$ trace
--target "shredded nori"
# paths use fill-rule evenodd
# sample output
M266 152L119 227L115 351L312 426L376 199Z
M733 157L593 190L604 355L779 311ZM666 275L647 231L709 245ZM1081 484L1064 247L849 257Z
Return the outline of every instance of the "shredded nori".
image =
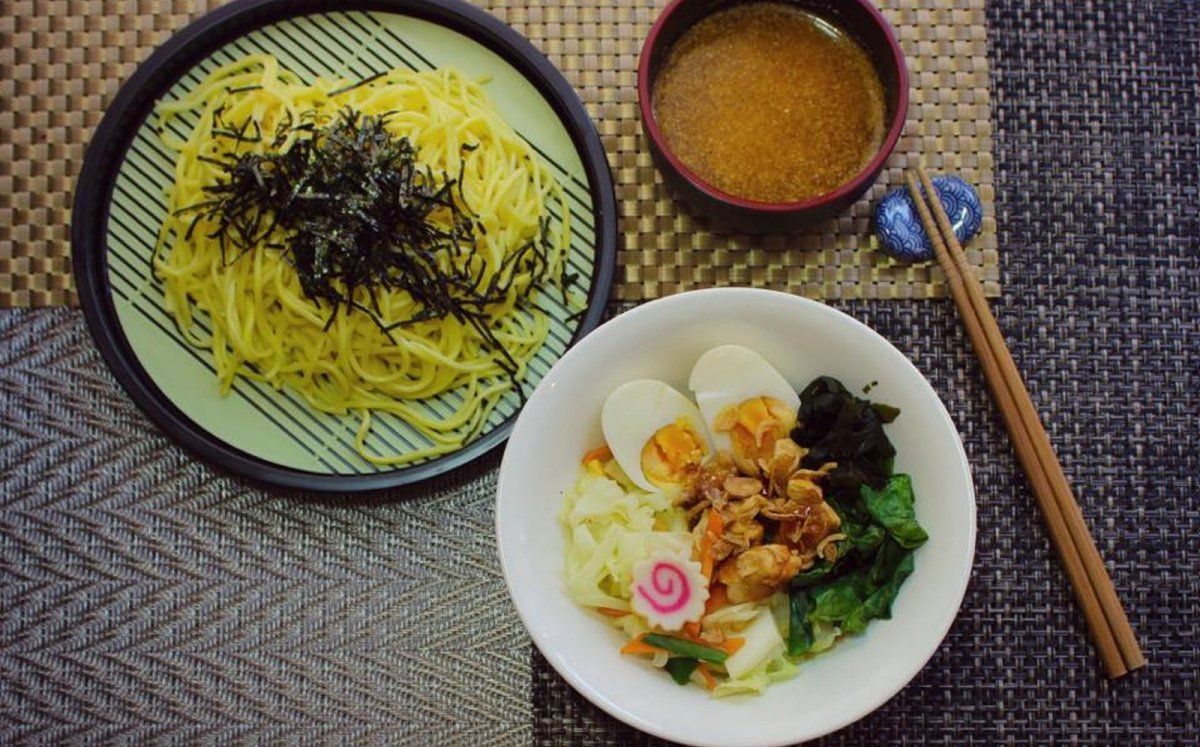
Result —
M214 118L213 134L234 141L234 148L218 157L204 157L222 169L216 182L203 187L208 199L180 211L195 213L189 236L202 216L217 226L211 236L219 242L224 262L233 262L256 246L281 252L294 267L305 296L331 308L327 328L341 309L366 313L389 335L394 328L420 321L453 318L474 328L517 388L515 360L495 336L495 321L486 308L514 295L520 308L531 308L529 292L548 276L548 224L543 222L537 235L508 256L486 283L483 279L484 260L474 253L476 222L463 200L458 180L419 165L413 143L386 130L388 115L366 115L347 107L326 121L314 110L280 124L268 153L237 152L242 143L263 141L259 123L248 120L235 127L223 122L219 111ZM377 299L380 289L403 289L416 301L416 311L404 320L385 322ZM518 271L528 272L534 280L519 293L513 281ZM287 151L280 148L292 134L297 137ZM366 289L369 305L363 305L358 289Z

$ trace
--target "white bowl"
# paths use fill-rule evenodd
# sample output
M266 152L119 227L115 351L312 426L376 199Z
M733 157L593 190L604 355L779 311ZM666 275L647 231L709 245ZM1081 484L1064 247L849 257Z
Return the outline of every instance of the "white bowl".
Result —
M798 297L765 290L730 288L683 293L639 306L595 330L555 364L528 400L509 439L499 475L496 518L500 560L516 609L542 654L568 682L593 703L629 725L658 736L690 744L730 747L791 744L832 732L868 714L893 696L921 670L946 634L959 608L971 571L975 538L975 498L969 467L957 431L934 389L909 360L873 330L835 309ZM800 675L757 695L713 700L701 687L681 687L636 657L620 656L621 634L567 597L561 577L564 543L557 517L565 494L579 474L581 454L602 442L599 417L604 398L619 384L640 377L658 378L685 392L690 367L709 347L736 342L762 353L798 390L822 373L835 376L853 392L876 380L869 398L899 407L902 415L886 429L897 450L895 469L913 476L917 516L931 538L915 554L915 570L895 600L892 619L872 621L864 634L844 638L831 650L801 664Z

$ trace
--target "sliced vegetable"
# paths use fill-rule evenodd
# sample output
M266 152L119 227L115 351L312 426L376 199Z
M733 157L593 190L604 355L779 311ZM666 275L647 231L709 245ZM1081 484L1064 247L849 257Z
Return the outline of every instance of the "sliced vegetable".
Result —
M832 572L836 568L836 564L822 560L817 562L808 570L799 572L792 579L790 583L793 589L801 589L813 586L829 579L826 579Z
M700 663L697 659L689 657L672 657L666 663L665 668L677 684L682 685L686 685L690 680L692 674Z
M772 658L782 653L785 647L784 642L775 623L774 617L769 609L763 609L742 632L745 642L736 653L728 657L724 662L730 677L736 679L753 670Z
M846 633L856 633L864 631L868 622L873 619L889 619L891 615L891 606L902 584L911 573L914 567L912 551L905 551L893 570L891 578L868 596L866 600L843 621L842 628Z
M753 602L744 602L736 604L730 604L712 612L705 616L704 620L705 626L718 625L725 628L741 628L753 620L762 609L760 604Z
M705 616L723 608L729 603L726 585L718 583L711 583L709 588L710 594L705 606Z
M601 606L595 608L598 613L605 616L615 618L623 617L631 613L630 611Z
M706 664L699 662L697 669L703 680L706 688L711 691L717 687L717 682Z
M617 480L583 470L574 487L566 496L559 518L566 532L566 548L563 570L564 585L572 598L582 606L621 609L629 606L632 565L656 552L667 551L689 554L693 540L687 529L683 511L669 505L661 495L623 489ZM660 528L666 518L673 522L678 517L678 531L673 524ZM615 620L640 619L633 615Z
M581 461L585 466L594 461L605 462L612 459L612 453L610 449L606 444L601 446L594 448L585 453Z
M816 622L812 623L813 637L813 643L809 653L816 654L831 648L836 641L840 631L839 627L831 623L826 623Z
M714 565L714 546L721 536L724 528L724 521L719 510L711 509L707 513L706 525L704 534L700 541L701 571L706 579L711 579Z
M803 589L792 589L789 598L789 620L787 644L787 651L790 656L799 656L809 651L813 644L813 636L812 623L807 619L812 606L812 601L808 592Z
M644 635L642 640L645 644L665 650L672 654L683 657L689 657L716 664L722 664L726 662L728 656L726 652L722 650L682 639L654 633Z
M903 474L898 474L890 477L880 491L864 484L861 488L861 494L867 510L878 523L885 527L901 546L907 549L912 549L920 546L928 539L928 535L916 521L914 509L914 499L910 476Z
M911 554L911 551L903 549L894 539L889 538L880 548L875 555L871 566L866 575L867 584L872 588L878 588L892 579L897 567L905 555Z
M663 649L646 643L644 639L646 634L642 634L629 641L620 649L620 653L630 655L653 655L658 653Z
M862 571L858 571L840 578L825 586L813 590L813 608L809 615L809 620L838 623L843 620L862 604L864 595L863 590Z
M900 409L883 403L874 403L870 405L883 423L892 423L900 414Z
M781 648L779 653L749 672L735 679L730 679L719 682L712 693L714 697L720 698L735 695L744 695L761 693L774 683L785 681L794 677L799 673L800 668L787 657Z
M865 509L861 512L867 521L856 521L840 508L835 499L830 499L830 503L838 511L842 523L838 531L847 536L836 543L837 551L836 560L832 562L823 559L819 560L810 568L797 574L790 582L791 589L808 588L828 584L846 573L871 562L882 542L888 537L888 533L880 526L870 522L870 518Z
M839 531L846 535L846 539L842 544L846 545L845 549L839 547L839 558L843 557L847 550L852 550L862 556L869 556L880 544L886 538L887 534L883 527L873 523L862 523L844 518Z

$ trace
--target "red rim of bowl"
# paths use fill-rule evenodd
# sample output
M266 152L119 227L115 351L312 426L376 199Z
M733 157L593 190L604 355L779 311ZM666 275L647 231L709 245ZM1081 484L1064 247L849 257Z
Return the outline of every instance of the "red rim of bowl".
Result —
M652 81L650 77L650 61L663 27L680 5L695 0L672 0L653 24L643 45L639 61L637 83L640 113L648 133L657 148L673 169L692 185L715 199L741 208L772 213L786 213L831 205L847 195L865 188L893 151L905 124L909 98L908 72L903 53L890 24L869 0L855 0L873 19L886 36L896 66L898 99L886 137L874 157L851 179L833 191L802 201L782 203L765 202L739 197L723 191L704 180L684 164L669 147L652 113Z

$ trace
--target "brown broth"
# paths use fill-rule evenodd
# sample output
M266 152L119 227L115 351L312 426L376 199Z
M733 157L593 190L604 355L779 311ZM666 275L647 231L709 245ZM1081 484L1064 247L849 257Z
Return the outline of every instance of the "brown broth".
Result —
M736 196L766 202L793 202L822 195L845 183L871 160L883 142L885 109L883 90L879 77L866 52L844 32L823 19L792 6L770 2L739 5L701 20L674 44L654 84L653 99L654 116L672 151L696 174L715 187Z

